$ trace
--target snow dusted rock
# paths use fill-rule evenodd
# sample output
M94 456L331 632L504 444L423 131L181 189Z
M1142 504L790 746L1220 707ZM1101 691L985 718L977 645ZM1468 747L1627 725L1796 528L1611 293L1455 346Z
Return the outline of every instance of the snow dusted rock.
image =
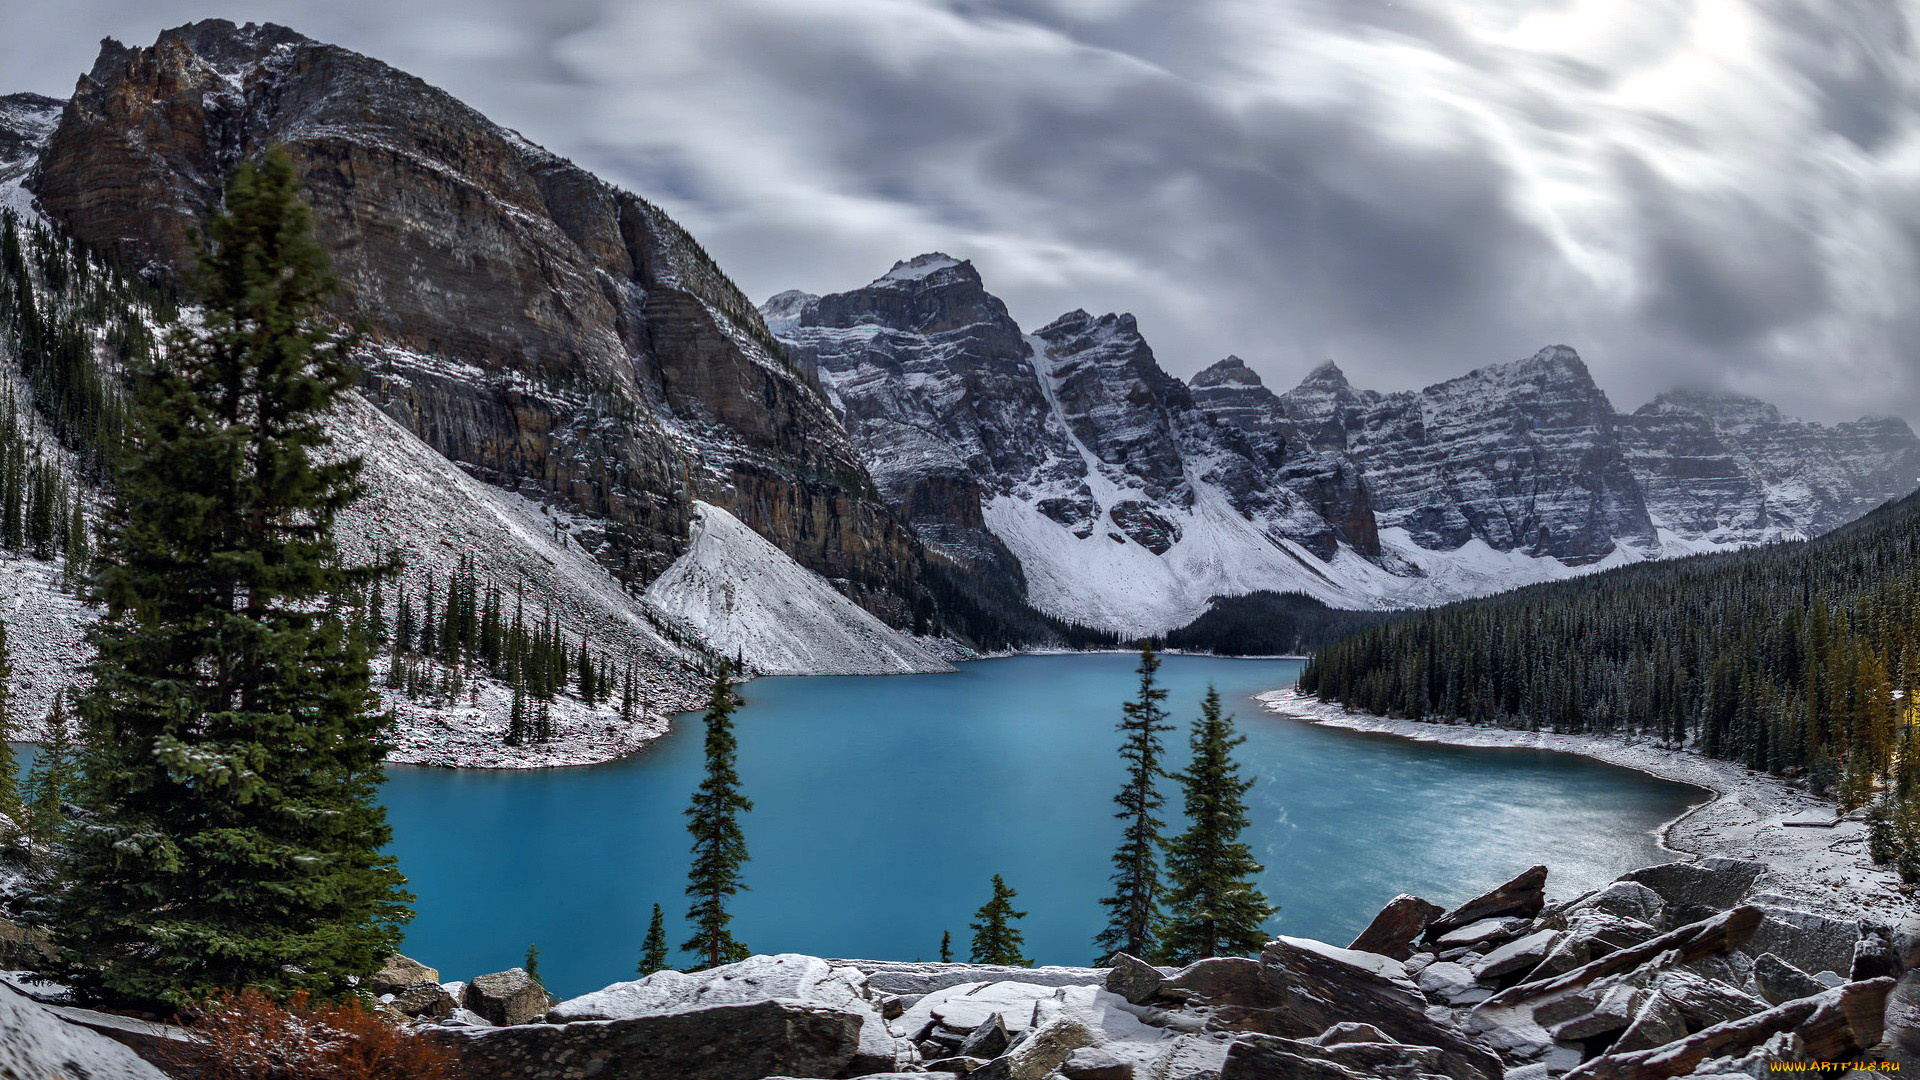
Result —
M1844 977L1850 972L1855 951L1863 936L1861 925L1856 920L1838 919L1782 906L1763 905L1764 918L1743 949L1752 957L1769 951L1802 970L1815 975L1831 972Z
M906 1051L889 1032L878 1004L871 1000L865 975L853 967L835 966L822 959L798 954L758 955L736 963L694 973L665 970L638 980L615 984L556 1005L546 1012L548 1023L567 1023L659 1016L719 1005L779 1001L837 1010L854 1017L858 1023L858 1059L877 1070L903 1063Z
M1002 981L1017 981L1041 986L1104 985L1108 969L1056 966L1024 967L927 962L878 961L852 959L827 960L830 965L855 969L866 975L870 991L912 997L967 983Z
M1442 1073L1458 1080L1494 1080L1503 1069L1495 1055L1465 1038L1458 1030L1437 1022L1426 1014L1426 999L1399 962L1376 954L1347 950L1304 939L1282 937L1268 944L1260 962L1267 980L1283 995L1284 1007L1274 1011L1294 1026L1293 1031L1269 1032L1289 1038L1307 1039L1341 1022L1369 1023L1404 1044L1437 1047L1442 1051Z
M440 1020L451 1018L460 1009L458 1000L441 985L430 981L423 981L392 994L390 1003L397 1012L409 1017Z
M1658 893L1636 881L1620 879L1568 906L1564 912L1570 915L1587 911L1598 911L1620 917L1632 919L1657 928L1665 924L1665 902Z
M466 1075L499 1080L574 1080L587 1075L599 1080L754 1080L777 1075L826 1079L842 1075L855 1059L860 1043L860 1017L832 1008L787 1001L762 1001L744 1004L721 1005L629 1019L475 1029L441 1027L425 1029L456 1048Z
M1441 935L1432 943L1444 951L1468 949L1508 939L1528 925L1528 920L1520 918L1494 917L1470 922Z
M1746 897L1766 867L1764 863L1720 858L1710 858L1694 862L1673 862L1633 870L1620 879L1641 884L1658 894L1670 907L1680 909L1668 912L1669 925L1683 925L1703 917L1708 913L1727 910Z
M1830 987L1773 953L1764 952L1756 957L1752 972L1755 984L1761 996L1770 1003L1777 1004L1821 993Z
M1407 959L1415 942L1433 920L1443 914L1444 909L1421 898L1401 893L1386 904L1364 931L1349 945L1350 949L1377 953L1401 960Z
M1445 1073L1443 1053L1435 1047L1402 1045L1394 1042L1353 1042L1328 1045L1264 1035L1246 1035L1235 1040L1228 1050L1220 1080L1294 1080L1421 1080Z
M477 976L466 984L461 1005L495 1025L506 1026L524 1024L539 1019L549 1008L551 1001L545 988L524 969L516 967L503 972Z
M1006 1054L992 1060L969 1075L980 1080L1045 1080L1066 1062L1074 1051L1094 1044L1097 1036L1077 1019L1063 1016L1052 1020L1032 1031Z
M740 658L749 671L762 674L890 674L949 671L951 665L871 615L722 508L697 501L688 550L648 587L645 599L686 626L722 655Z
M1428 941L1439 941L1456 931L1484 920L1512 918L1530 919L1539 914L1546 904L1544 890L1548 872L1546 867L1536 865L1496 888L1465 902L1455 909L1432 920L1425 929L1424 936ZM1469 941L1454 941L1453 944L1469 944Z
M1479 986L1474 972L1461 964L1448 961L1440 961L1424 967L1417 977L1416 982L1421 991L1430 999L1458 1006L1476 1003L1491 996L1492 990Z
M1519 938L1489 952L1473 968L1477 979L1490 983L1524 975L1538 966L1558 943L1564 933L1551 929L1543 929Z
M87 1078L91 1080L167 1080L166 1075L117 1041L61 1019L54 1011L8 988L0 985L0 1076L34 1080L58 1077Z
M1161 970L1125 953L1118 953L1110 959L1111 967L1105 982L1106 989L1123 997L1133 1004L1143 1004L1149 1001L1157 994L1166 978Z
M388 994L397 994L423 981L438 984L440 972L398 953L389 957L380 969L368 978L364 988L375 995Z

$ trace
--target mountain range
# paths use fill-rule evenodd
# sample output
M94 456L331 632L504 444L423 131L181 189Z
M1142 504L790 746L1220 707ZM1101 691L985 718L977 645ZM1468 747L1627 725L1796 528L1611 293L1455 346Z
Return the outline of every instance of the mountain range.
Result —
M1278 395L1241 358L1229 356L1184 381L1165 372L1131 316L1073 311L1027 334L968 262L935 252L902 262L864 287L821 297L786 291L760 309L791 357L826 388L875 480L932 551L992 574L1018 567L1030 599L1047 613L1124 633L1157 633L1192 621L1216 597L1266 590L1303 593L1338 607L1422 606L1645 559L1814 537L1920 484L1920 442L1902 420L1881 418L1829 425L1798 421L1751 397L1670 392L1629 414L1617 412L1573 348L1558 345L1412 392L1357 390L1331 361Z
M210 20L166 31L145 48L108 41L69 99L0 97L0 204L164 293L188 283L202 220L234 163L283 145L298 168L341 287L333 313L366 331L360 391L336 419L339 443L366 456L369 500L342 523L349 553L403 555L405 591L418 595L467 557L486 580L529 592L578 640L634 663L652 716L694 705L705 666L725 655L760 673L929 671L976 650L1106 642L1186 624L1218 597L1272 589L1351 608L1423 605L1640 560L1820 534L1916 486L1920 442L1901 420L1806 424L1754 399L1674 392L1628 415L1614 409L1573 350L1559 345L1414 392L1356 390L1331 363L1279 395L1233 356L1184 381L1164 371L1130 315L1071 312L1029 333L966 261L935 253L903 261L865 287L823 296L784 292L756 308L691 236L658 207L503 128L436 88L371 58L275 26ZM476 694L469 708L402 712L419 759L505 764L609 757L633 743L588 709L561 717L562 744L588 750L500 752L501 700ZM73 657L76 617L34 618L15 648L51 671ZM9 574L15 610L80 611L73 603L26 605L50 574ZM105 327L94 326L99 365L114 367Z

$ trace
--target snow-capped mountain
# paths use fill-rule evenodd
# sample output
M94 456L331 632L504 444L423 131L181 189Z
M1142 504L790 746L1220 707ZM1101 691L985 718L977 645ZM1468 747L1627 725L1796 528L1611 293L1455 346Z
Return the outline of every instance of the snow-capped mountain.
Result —
M822 380L880 487L934 549L990 569L1011 553L1031 600L1047 613L1124 633L1160 632L1196 617L1214 597L1265 589L1301 592L1344 607L1438 603L1626 562L1821 533L1920 483L1920 441L1902 421L1881 418L1828 427L1789 419L1759 401L1671 393L1633 415L1618 414L1573 349L1558 345L1416 391L1384 394L1354 388L1331 362L1282 395L1271 392L1242 360L1231 356L1184 382L1164 372L1130 316L1075 311L1025 335L968 263L937 252L903 262L865 287L823 297L783 292L761 309L770 329Z

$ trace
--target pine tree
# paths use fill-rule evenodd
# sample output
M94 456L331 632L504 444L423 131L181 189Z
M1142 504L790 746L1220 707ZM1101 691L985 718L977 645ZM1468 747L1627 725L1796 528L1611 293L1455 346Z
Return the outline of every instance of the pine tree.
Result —
M507 746L521 746L527 741L528 729L524 685L516 679L513 684L513 691L509 719L504 741Z
M1027 912L1014 910L1010 902L1018 893L1006 886L1000 874L992 876L992 897L976 912L975 921L968 925L974 930L970 963L1012 966L1031 966L1032 962L1021 953L1024 943L1023 933L1012 923L1026 916Z
M951 931L943 931L939 951L939 955L941 963L952 963L952 950Z
M643 942L641 958L636 971L643 977L670 967L669 948L667 943L662 906L655 902L652 906L651 920Z
M0 848L10 848L27 825L18 779L18 768L11 744L16 735L13 721L12 668L5 624L0 621L0 815L6 819L0 826Z
M1159 905L1161 889L1159 855L1163 822L1155 815L1164 803L1155 782L1163 775L1161 733L1170 730L1162 704L1168 692L1156 682L1159 660L1150 642L1142 642L1138 698L1123 707L1121 755L1128 765L1127 781L1114 801L1122 808L1114 816L1126 823L1123 839L1112 860L1114 893L1100 902L1108 909L1109 924L1095 939L1099 964L1121 951L1142 958L1156 956L1161 917Z
M1159 962L1178 965L1213 956L1242 955L1259 951L1268 939L1263 926L1277 911L1252 881L1263 869L1241 838L1249 823L1244 797L1254 781L1241 778L1232 750L1246 740L1235 733L1232 716L1223 715L1218 691L1210 686L1190 735L1191 765L1177 777L1184 791L1184 810L1190 826L1167 845L1167 918L1162 934Z
M685 893L694 899L686 917L696 930L680 948L703 959L708 968L743 959L750 955L747 947L732 937L726 899L746 887L742 880L742 866L748 859L744 835L738 822L738 813L752 811L752 802L739 793L740 779L736 770L737 742L732 730L733 690L728 667L723 664L715 675L705 715L706 773L685 813L693 840L693 860Z
M171 1007L222 989L257 986L272 993L345 993L394 951L411 899L392 857L380 853L392 835L377 800L386 717L374 711L364 644L352 636L331 600L357 590L373 574L343 564L333 540L334 518L359 496L357 459L321 464L325 413L353 381L349 339L327 330L319 315L332 285L288 156L278 150L235 170L222 211L210 218L198 286L205 322L175 334L166 360L138 370L128 443L119 468L96 587L106 611L90 635L96 651L83 712L86 750L79 798L89 826L70 835L58 868L68 887L48 912L65 978L87 997Z
M544 987L544 983L539 973L540 951L535 943L529 943L524 960L524 969L532 980Z
M46 721L46 739L40 748L27 777L27 791L23 800L27 817L27 833L37 857L43 858L50 854L61 837L65 824L65 806L74 797L79 767L65 694L61 693L55 696Z

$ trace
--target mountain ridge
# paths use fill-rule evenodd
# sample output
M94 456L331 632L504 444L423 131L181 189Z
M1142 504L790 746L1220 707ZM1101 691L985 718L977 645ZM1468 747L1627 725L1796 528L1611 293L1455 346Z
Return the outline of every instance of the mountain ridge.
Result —
M1821 534L1920 483L1920 441L1901 420L1866 419L1827 427L1732 399L1674 392L1631 414L1616 410L1575 349L1558 344L1418 389L1386 393L1355 388L1332 360L1314 369L1295 388L1276 394L1244 360L1232 355L1181 381L1161 368L1131 315L1074 310L1025 335L968 262L938 251L903 261L865 287L820 296L789 290L762 307L770 329L823 382L880 485L928 541L963 521L975 552L1000 544L1013 553L1040 609L1122 633L1155 633L1191 620L1218 594L1296 592L1341 607L1432 604L1629 562Z

